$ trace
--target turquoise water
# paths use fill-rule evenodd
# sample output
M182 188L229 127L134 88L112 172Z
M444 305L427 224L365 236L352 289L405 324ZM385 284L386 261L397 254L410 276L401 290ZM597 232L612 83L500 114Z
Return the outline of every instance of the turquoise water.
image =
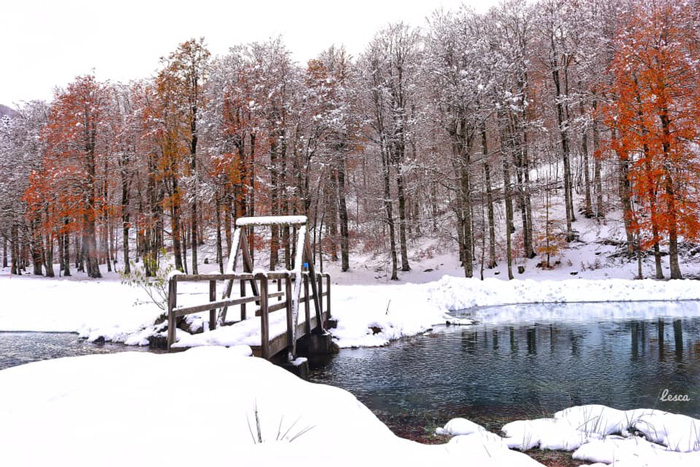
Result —
M343 350L337 355L313 361L311 380L347 389L378 414L385 414L386 418L411 417L443 423L454 416L478 417L491 414L512 414L517 417L546 415L573 405L602 404L621 409L656 408L700 418L700 305L694 301L683 304L605 304L605 312L601 314L600 305L532 305L483 309L466 312L467 316L483 322L474 326L439 328L430 333L396 342L386 347ZM108 344L98 345L89 343L74 334L0 332L0 369L34 361L71 356L147 349ZM672 395L688 396L688 402L671 402Z
M314 363L311 380L346 388L377 413L390 417L410 416L428 419L455 416L481 415L494 413L542 416L574 405L587 404L602 404L621 409L656 408L700 418L700 316L698 304L692 302L685 305L673 304L673 316L663 316L664 304L635 304L605 305L611 316L640 316L635 318L610 321L591 310L596 319L585 319L587 305L529 305L500 310L494 308L470 312L472 319L486 318L487 322L473 326L448 328L396 342L387 347L343 350L338 355ZM688 396L690 402L670 402L672 394ZM511 322L503 322L497 316L507 316ZM656 309L650 318L649 307ZM537 314L530 307L539 307ZM524 318L518 322L518 313Z

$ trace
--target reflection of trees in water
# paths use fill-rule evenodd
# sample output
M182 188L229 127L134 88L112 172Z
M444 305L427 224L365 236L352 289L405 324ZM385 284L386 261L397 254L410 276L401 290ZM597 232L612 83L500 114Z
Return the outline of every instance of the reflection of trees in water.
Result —
M462 337L461 341L462 349L469 354L473 354L477 351L478 345L478 331L474 330L466 330L462 332Z
M675 348L676 362L683 362L683 342L682 321L679 319L673 321L674 337Z
M482 325L455 330L459 339L449 346L460 353L453 356L448 348L443 349L441 364L464 373L465 382L460 388L459 397L477 404L486 401L505 400L533 407L540 404L543 409L554 410L577 404L600 403L624 408L655 407L664 410L683 410L678 407L663 406L658 400L659 388L675 388L676 392L688 391L700 400L700 394L688 386L700 387L700 344L696 335L700 336L700 320L654 318L649 320L618 322L605 321L589 323L553 322L521 325ZM391 360L393 365L404 366L417 359L423 364L414 376L430 368L433 375L440 372L431 356L416 357L412 351ZM444 377L423 375L419 377L423 384L445 385ZM406 345L414 348L423 346L423 340ZM421 350L430 354L430 345ZM425 339L432 342L440 339Z
M527 343L527 353L530 355L537 355L537 331L535 327L527 329L526 335Z
M664 320L660 317L657 322L657 339L659 354L659 361L662 362L664 361L664 350L665 352L664 345Z

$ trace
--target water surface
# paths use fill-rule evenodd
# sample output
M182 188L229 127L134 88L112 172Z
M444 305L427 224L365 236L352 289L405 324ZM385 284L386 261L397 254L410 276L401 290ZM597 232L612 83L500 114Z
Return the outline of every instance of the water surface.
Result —
M145 348L115 344L95 344L79 338L77 334L67 333L19 332L0 332L0 370L19 365L36 361L67 357L95 354L113 353L124 351L130 351L149 350Z
M346 388L376 412L387 417L418 417L443 423L453 416L481 417L490 414L511 414L515 417L548 415L570 406L584 404L603 404L620 409L656 408L700 418L700 305L696 302L666 304L659 303L572 305L524 305L471 311L468 316L483 322L474 326L447 328L396 342L386 347L342 350L340 354L315 364L311 380ZM664 402L664 390L669 395L685 395L690 402Z

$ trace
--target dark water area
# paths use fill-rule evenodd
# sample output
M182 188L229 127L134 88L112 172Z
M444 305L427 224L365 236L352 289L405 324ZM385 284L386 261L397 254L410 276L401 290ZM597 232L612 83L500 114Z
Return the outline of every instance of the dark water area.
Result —
M112 353L127 351L147 351L149 349L117 344L94 344L80 338L77 334L65 333L15 332L0 332L0 370L15 366L36 361L84 355Z
M698 303L689 303L687 308L672 310L677 316L664 316L663 305L656 304L651 314L644 304L624 305L622 311L611 310L610 315L630 315L630 306L637 307L631 314L640 317L610 320L593 317L586 319L586 305L556 305L552 316L550 310L533 319L531 305L516 307L507 310L485 309L471 318L487 318L490 323L440 329L425 335L404 339L386 347L342 350L338 355L313 363L312 381L334 385L349 390L398 433L404 435L409 426L420 424L426 429L443 424L453 417L461 416L482 423L497 432L504 423L515 419L544 417L571 406L586 404L602 404L620 409L653 408L700 418L700 312ZM517 318L512 323L494 319L489 313L505 316ZM674 395L687 396L688 402L671 401ZM562 319L562 308L575 319ZM522 310L522 322L517 321L518 310Z
M430 443L435 428L455 417L468 418L495 432L511 420L548 416L567 407L584 404L602 404L620 409L655 408L700 418L700 302L678 303L649 304L561 305L527 305L471 310L460 315L481 323L469 326L440 327L429 333L401 340L382 348L343 349L338 355L312 360L311 381L333 385L350 391L400 436ZM0 369L40 360L82 355L149 350L120 344L92 344L72 334L0 332ZM675 395L689 401L672 401Z

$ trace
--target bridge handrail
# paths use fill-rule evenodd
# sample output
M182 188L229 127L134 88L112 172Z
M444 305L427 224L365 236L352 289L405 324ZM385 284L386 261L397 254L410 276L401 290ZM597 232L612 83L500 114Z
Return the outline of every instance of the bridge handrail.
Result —
M292 315L292 284L298 275L290 271L273 272L215 274L200 274L196 275L174 274L169 278L168 309L168 331L167 342L169 350L175 341L176 319L180 317L209 310L209 320L210 330L216 329L217 309L230 306L241 306L241 319L246 320L245 304L255 302L260 306L256 311L260 313L261 323L261 346L262 356L269 359L278 350L272 348L269 333L269 313L286 308L287 321L286 342L291 343L294 335L302 336L311 332L310 299L319 300L321 319L326 312L331 317L330 274L317 272L315 279L318 289L318 297L309 292L309 283L310 273L305 271L301 273L303 282L304 294L300 299L305 305L305 322L296 327L303 326L303 332L299 334L293 331L295 326ZM209 303L192 306L177 306L177 282L203 282L209 281ZM241 284L241 297L233 299L216 300L216 282L227 280L239 280ZM245 296L245 281L255 282L259 284L259 295ZM272 293L269 289L269 280L277 280L278 291ZM270 305L270 299L284 297L284 302ZM323 310L323 300L326 296L326 311ZM323 279L326 279L326 291L323 287ZM283 281L286 289L281 291Z

